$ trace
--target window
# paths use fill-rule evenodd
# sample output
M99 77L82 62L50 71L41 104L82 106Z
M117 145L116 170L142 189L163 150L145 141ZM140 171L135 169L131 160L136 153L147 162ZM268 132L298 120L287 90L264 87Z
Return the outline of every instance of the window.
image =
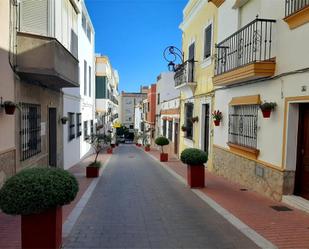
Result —
M171 121L173 120L169 121L168 126L168 138L171 142L172 140L173 135L172 137L173 129L173 121Z
M105 99L106 97L106 76L96 76L96 89L95 87L96 97L98 99Z
M90 122L90 130L92 136L94 133L94 122L92 119Z
M21 162L41 152L41 133L40 135L41 129L41 109L40 105L31 104L27 104L23 103L21 107L21 132L20 130L21 138Z
M74 113L69 112L68 115L69 122L68 125L69 123L68 128L68 137L69 141L73 140L75 137L75 122L74 115L75 117Z
M81 136L82 132L81 131L81 127L82 123L81 118L81 113L77 113L76 115L77 129L77 137Z
M166 137L166 132L167 124L167 120L163 120L163 128L162 126L163 132L163 136Z
M84 62L84 95L87 95L87 63L85 59Z
M91 90L92 92L91 83L92 85L91 78L91 68L89 65L89 97L91 97Z
M91 42L91 29L89 23L87 26L87 36L89 41Z
M88 134L88 121L84 121L83 124L84 122L84 140L87 140L89 135Z
M148 101L147 106L147 112L150 112L150 103Z
M185 106L185 112L186 120L185 118L186 134L186 138L191 139L193 138L193 125L192 121L193 113L194 104L192 103L186 103Z
M85 33L87 28L86 18L84 13L82 13L82 26Z
M158 93L157 96L157 104L160 104L160 93Z
M211 56L211 52L212 36L212 24L208 25L204 31L204 59L206 59L210 57Z
M229 142L235 144L247 147L253 148L257 148L257 131L258 109L258 105L240 105L236 106L231 106L229 110L229 128L228 132L229 136Z

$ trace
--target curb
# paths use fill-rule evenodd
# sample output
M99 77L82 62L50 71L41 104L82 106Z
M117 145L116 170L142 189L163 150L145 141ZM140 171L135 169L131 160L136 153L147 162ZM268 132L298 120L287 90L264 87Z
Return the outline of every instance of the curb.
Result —
M62 236L64 238L68 236L72 230L72 229L76 222L91 196L96 186L101 178L101 175L107 166L112 156L110 156L105 162L101 168L100 171L100 176L97 178L93 179L93 180L78 202L74 208L71 212L63 225L63 229Z
M279 247L277 247L258 233L243 222L231 213L216 202L211 198L201 191L197 189L190 189L193 193L197 195L198 197L212 208L232 225L236 228L244 235L260 247L264 249L276 249ZM187 186L186 180L181 176L167 166L154 156L150 154L145 152L147 155L156 161L167 171L179 181L184 185ZM140 149L143 151L145 150Z

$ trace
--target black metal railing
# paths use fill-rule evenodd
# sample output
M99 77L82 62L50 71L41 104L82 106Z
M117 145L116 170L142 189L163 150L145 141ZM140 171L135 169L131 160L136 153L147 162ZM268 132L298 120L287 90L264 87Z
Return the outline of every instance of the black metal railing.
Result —
M215 75L219 75L229 71L253 62L265 61L272 58L272 36L273 24L277 21L266 19L260 19L257 17L256 19L245 26L236 32L232 35L216 45L216 68Z
M308 6L309 6L309 0L285 0L285 16L287 16L291 15Z
M195 71L194 67L195 61L193 60L187 60L182 64L177 66L174 77L176 87L185 83L191 83L195 82Z

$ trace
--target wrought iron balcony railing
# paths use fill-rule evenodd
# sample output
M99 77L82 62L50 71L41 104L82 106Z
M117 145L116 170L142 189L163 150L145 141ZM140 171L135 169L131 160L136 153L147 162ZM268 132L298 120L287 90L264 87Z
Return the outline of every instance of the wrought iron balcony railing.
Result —
M216 68L215 75L219 75L224 73L246 65L251 63L265 61L272 59L272 34L273 24L277 21L266 19L261 19L257 18L218 44L216 46Z
M194 83L195 81L195 72L194 67L195 61L193 60L187 60L176 68L174 77L175 83L175 87L177 87L183 84L188 83Z
M285 16L289 16L295 13L308 6L309 6L309 0L285 0Z

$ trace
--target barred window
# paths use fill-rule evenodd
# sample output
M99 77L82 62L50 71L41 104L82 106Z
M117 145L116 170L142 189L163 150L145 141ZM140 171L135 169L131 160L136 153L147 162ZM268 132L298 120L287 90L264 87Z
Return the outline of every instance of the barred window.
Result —
M163 136L166 137L166 130L167 124L167 120L163 120L163 128L162 126L163 132Z
M235 144L247 147L253 148L257 148L257 132L258 110L258 105L241 105L239 106L231 106L229 112L229 142Z
M82 114L81 113L77 113L76 115L77 129L77 137L80 137L82 133L81 128L82 124L81 117Z
M68 136L69 141L73 140L75 137L75 118L74 120L75 114L70 112L68 114L69 123L68 128L69 129Z
M94 134L94 122L92 119L90 122L90 129L91 135Z
M171 142L172 141L172 137L173 127L173 121L169 121L168 126L168 138Z
M21 143L21 162L41 152L41 133L40 135L41 129L41 106L39 105L22 103L21 108L21 129L20 133Z
M89 135L88 134L88 121L84 121L84 140L87 140Z
M185 118L186 134L186 138L191 139L193 138L193 125L192 121L193 113L194 104L192 103L186 103L185 106Z

